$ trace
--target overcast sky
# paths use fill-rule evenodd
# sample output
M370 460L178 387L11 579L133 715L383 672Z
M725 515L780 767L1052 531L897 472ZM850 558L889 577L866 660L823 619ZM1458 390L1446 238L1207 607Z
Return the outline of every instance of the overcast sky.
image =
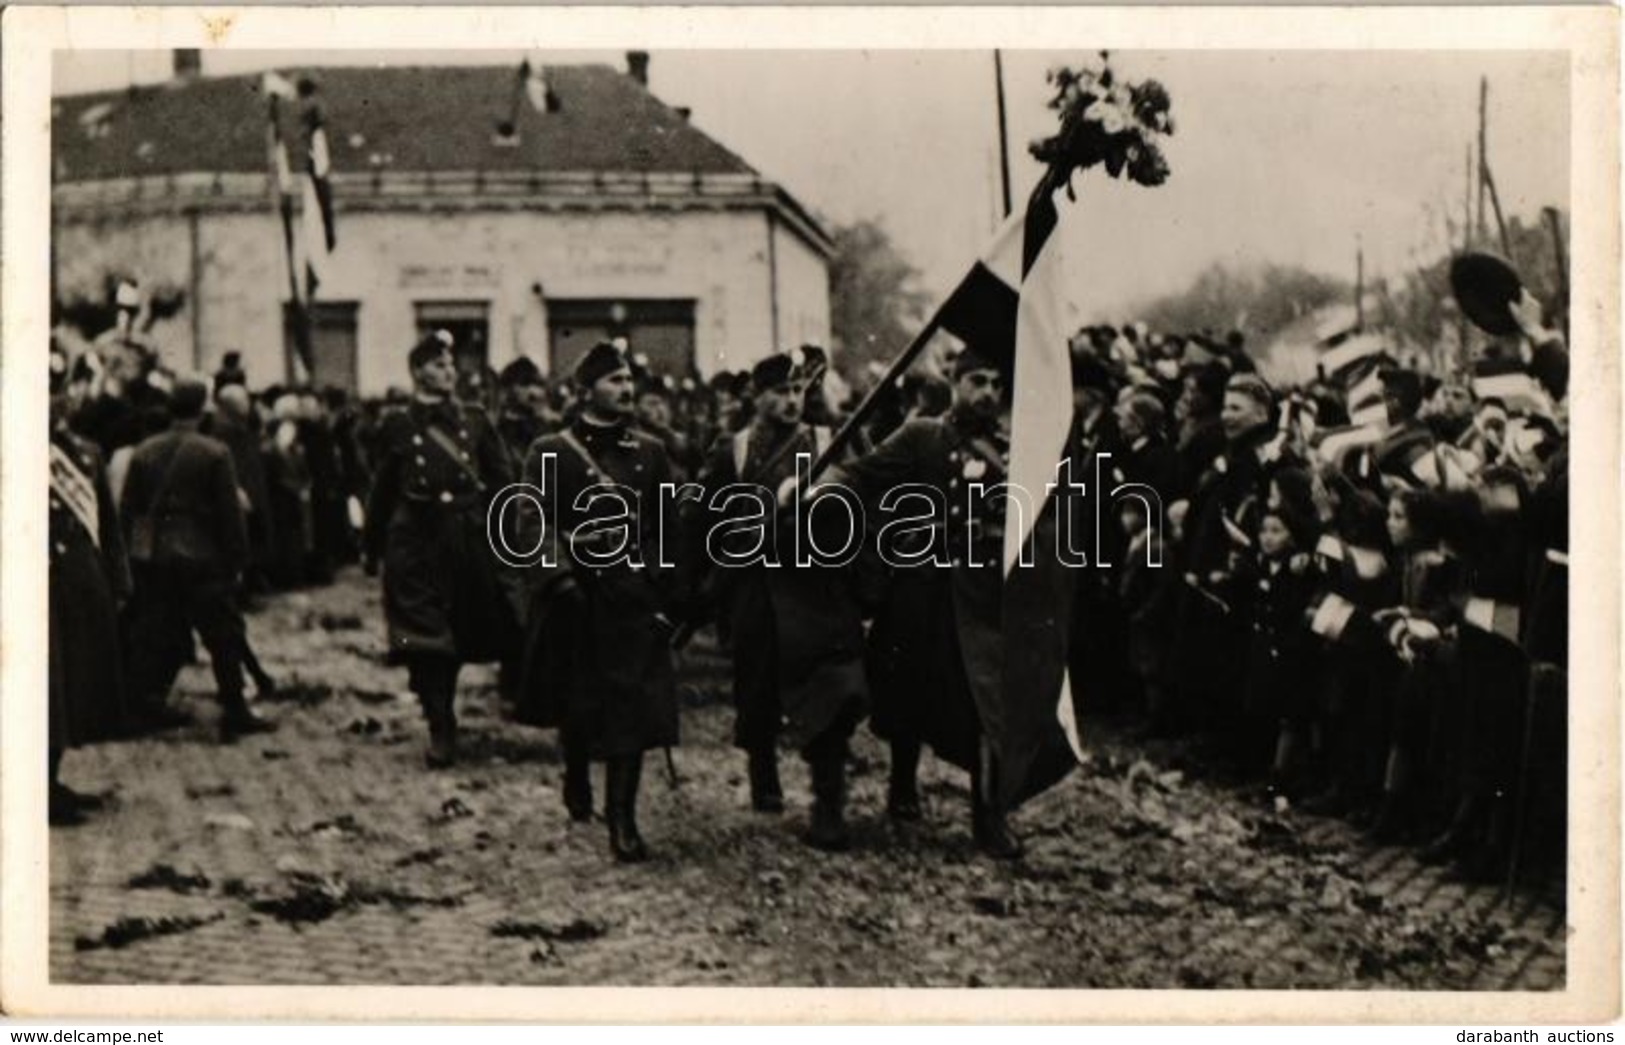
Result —
M1083 286L1075 303L1086 318L1119 319L1137 302L1181 288L1215 260L1297 264L1352 279L1357 241L1364 244L1368 274L1399 276L1412 262L1444 249L1443 211L1462 208L1467 144L1476 137L1479 78L1490 78L1489 156L1506 212L1533 218L1544 204L1567 206L1569 174L1568 56L1555 52L1141 52L1114 54L1113 66L1132 79L1157 77L1171 93L1178 133L1165 144L1173 177L1154 191L1111 181L1099 170L1081 177L1068 240ZM998 219L997 128L991 51L656 51L651 62L651 89L669 104L692 107L694 122L832 221L878 216L936 293L957 280ZM1043 73L1055 63L1090 60L1088 53L1016 51L1004 58L1016 206L1038 176L1025 145L1053 126ZM205 51L204 74L323 65L519 63L521 51L257 52ZM58 53L54 89L68 93L164 79L170 70L168 51ZM544 62L625 62L620 52L530 53Z

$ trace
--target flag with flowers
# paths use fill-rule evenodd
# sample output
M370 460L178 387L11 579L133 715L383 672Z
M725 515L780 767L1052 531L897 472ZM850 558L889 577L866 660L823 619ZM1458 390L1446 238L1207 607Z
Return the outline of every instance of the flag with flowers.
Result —
M1056 134L1031 143L1030 153L1065 180L1075 171L1102 165L1113 178L1126 177L1144 186L1158 186L1168 178L1169 168L1158 142L1174 132L1170 97L1161 83L1150 78L1137 84L1118 77L1110 65L1108 53L1102 51L1099 66L1055 66L1046 76L1055 91L1047 105L1058 113L1060 124Z

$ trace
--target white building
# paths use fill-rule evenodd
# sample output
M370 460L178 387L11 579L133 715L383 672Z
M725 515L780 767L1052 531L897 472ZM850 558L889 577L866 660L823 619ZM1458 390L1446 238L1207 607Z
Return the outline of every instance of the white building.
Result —
M326 68L314 72L325 107L333 170L338 245L312 310L316 380L370 394L408 382L404 351L427 328L451 329L465 365L499 368L522 354L561 374L600 336L625 336L659 368L681 376L741 368L777 348L829 341L828 234L796 200L646 90L647 57L632 53L627 74L603 65L547 67L528 79L504 67ZM260 76L204 78L192 73L163 85L57 98L53 115L55 296L61 302L104 299L110 277L127 276L184 303L151 331L169 365L209 372L229 349L240 351L253 386L289 379L292 334L285 316L290 290L287 256L270 170L266 111ZM302 156L296 111L282 120L291 157Z

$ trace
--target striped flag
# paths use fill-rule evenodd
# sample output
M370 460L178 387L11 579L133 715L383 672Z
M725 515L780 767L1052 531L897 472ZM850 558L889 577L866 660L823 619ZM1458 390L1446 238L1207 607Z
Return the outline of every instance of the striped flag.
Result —
M306 159L302 189L303 240L305 249L306 298L312 298L321 282L329 259L336 246L336 228L334 222L330 158L323 106L316 96L316 85L306 79L300 83L300 92L305 102L303 119L306 135Z
M292 337L296 363L304 372L293 376L297 379L313 374L313 353L305 316L306 286L300 278L299 251L295 231L294 204L295 186L281 123L282 104L297 99L297 90L290 81L273 71L265 73L262 79L262 92L267 100L268 113L267 136L271 185L280 217L289 282L289 305L292 321Z
M1065 184L1051 173L1041 180L1023 213L1009 219L943 306L940 326L1003 367L1013 390L1008 481L1013 489L1029 493L1030 511L1012 498L1007 501L1003 555L1002 622L1004 657L1002 701L997 709L984 709L983 722L1000 764L999 799L1007 808L1057 782L1084 756L1065 662L1073 574L1057 558L1055 499L1045 497L1066 452L1073 411L1066 306L1069 283L1061 237L1054 234L1062 220L1053 197Z

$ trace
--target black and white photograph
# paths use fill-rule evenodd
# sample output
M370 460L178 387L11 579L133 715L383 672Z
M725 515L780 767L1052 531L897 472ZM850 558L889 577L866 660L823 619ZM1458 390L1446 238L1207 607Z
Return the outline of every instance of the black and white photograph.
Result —
M38 924L28 985L41 989L186 987L923 988L1038 990L1087 1019L1089 991L1156 991L1245 1005L1253 992L1510 997L1615 1012L1618 952L1617 155L1587 148L1599 104L1617 134L1616 11L1516 38L1382 31L1310 46L1275 28L1210 44L1154 19L912 45L894 22L817 41L781 27L728 44L712 23L549 33L548 15L479 41L403 12L405 33L244 13L78 42L70 24L33 63L50 117L26 155L6 139L9 235L22 167L37 229L26 296L7 283L5 465L30 457L29 487L7 486L7 716L7 829L39 847L7 870L37 876L35 915L6 906L15 946Z

